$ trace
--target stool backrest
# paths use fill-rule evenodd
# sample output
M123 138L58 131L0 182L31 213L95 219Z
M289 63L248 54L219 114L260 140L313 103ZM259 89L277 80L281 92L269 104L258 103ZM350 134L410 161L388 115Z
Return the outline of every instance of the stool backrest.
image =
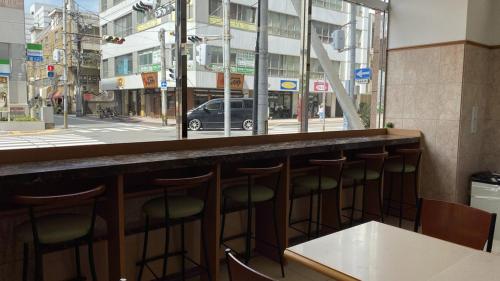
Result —
M47 195L14 195L14 202L17 204L27 206L31 206L58 205L78 203L85 200L94 199L100 196L104 193L106 189L104 185L100 185L96 187L88 190L69 194Z
M279 164L274 166L266 167L250 167L238 168L237 171L242 174L256 176L264 176L274 174L280 172L284 166L282 162Z
M234 256L229 249L226 252L226 260L228 269L229 281L273 281L273 279L262 274L247 266L234 257Z
M334 178L337 182L339 184L341 180L343 172L343 168L347 158L343 157L338 159L313 159L309 160L310 164L318 167L318 178L319 182L318 185L321 191L322 183L322 176L326 176ZM338 189L339 193L340 195L340 189Z
M414 229L417 232L421 224L422 228L422 233L437 238L479 250L483 250L487 241L487 251L491 252L493 237L495 228L496 214L488 212L460 204L442 201L426 199L421 198L419 202Z
M370 168L376 171L380 174L380 179L384 170L385 161L388 156L388 152L382 152L380 153L361 153L356 155L357 158L364 161L365 169L366 172L366 168Z
M419 167L423 149L419 148L406 148L404 149L399 149L395 150L396 154L400 155L403 166L402 171L406 170L406 165L414 165L417 172Z

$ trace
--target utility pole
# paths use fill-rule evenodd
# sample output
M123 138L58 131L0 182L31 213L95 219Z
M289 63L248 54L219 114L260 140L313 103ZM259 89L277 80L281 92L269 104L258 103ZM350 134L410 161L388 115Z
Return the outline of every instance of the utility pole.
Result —
M268 34L268 0L261 0L259 6L259 13L260 21L259 28L260 32L259 39L259 62L258 67L259 71L258 90L258 134L261 135L267 134L268 128L268 113L269 109L268 100Z
M187 34L186 11L186 0L176 0L176 26L175 30L176 46L176 55L177 59L176 64L176 123L177 139L184 139L188 137L187 130L187 61L186 46Z
M349 24L349 48L348 46L349 54L349 88L348 94L351 99L354 106L357 109L355 102L355 77L356 55L356 23L357 9L356 4L350 3ZM344 113L344 122L343 126L345 130L352 129L352 125L349 119L348 119Z
M255 59L254 74L253 97L253 111L252 122L253 126L252 131L252 135L258 135L258 101L259 93L258 95L259 77L259 55L260 33L260 28L261 16L260 9L262 0L258 0L258 8L259 10L257 14L257 28L256 26L257 33L255 49Z
M84 115L83 101L82 97L80 79L81 66L82 58L82 38L80 34L76 35L77 44L77 48L76 57L77 61L76 76L74 79L75 83L75 90L76 110L76 117L80 117ZM78 29L78 33L80 33L80 29Z
M68 0L63 0L63 35L62 33L63 41L63 45L64 53L63 62L64 68L63 72L64 86L63 99L64 129L68 129L68 66L67 57L68 53L67 46L67 16Z
M231 83L230 60L230 42L231 38L230 27L230 0L223 0L223 57L224 79L224 133L225 137L229 137L231 134Z
M163 27L159 31L160 48L161 62L161 83L163 83L167 81L167 77L166 56L166 48L165 37L166 31ZM167 105L168 105L167 100L167 89L166 89L162 87L161 90L161 97L162 119L162 124L163 126L167 126L168 122L167 111L168 110Z
M311 23L312 5L312 0L303 0L301 3L301 20L300 61L300 83L301 117L301 133L308 133L309 94L310 63L311 30L312 22Z

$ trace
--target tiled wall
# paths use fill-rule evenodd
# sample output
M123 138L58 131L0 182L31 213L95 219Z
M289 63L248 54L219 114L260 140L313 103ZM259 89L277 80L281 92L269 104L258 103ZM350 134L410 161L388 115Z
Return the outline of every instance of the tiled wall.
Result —
M393 122L397 128L420 129L424 136L424 151L420 188L422 196L465 203L468 202L469 179L472 173L485 170L500 171L500 50L468 43L459 43L448 45L406 49L389 51L386 102L386 122ZM473 111L477 111L477 119L473 121Z
M385 113L387 122L393 122L396 128L417 129L422 131L424 139L424 152L422 160L422 166L420 188L421 196L455 201L457 197L456 178L457 174L462 84L464 57L464 44L451 45L421 48L417 48L389 51L388 60L387 88Z

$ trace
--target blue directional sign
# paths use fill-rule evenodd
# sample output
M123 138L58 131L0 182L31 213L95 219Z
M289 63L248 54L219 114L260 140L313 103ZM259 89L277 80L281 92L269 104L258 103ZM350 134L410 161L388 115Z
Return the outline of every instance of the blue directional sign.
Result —
M29 61L36 62L41 62L43 61L43 57L41 56L27 56L27 60Z
M355 69L355 78L356 80L360 80L371 79L372 75L372 72L370 68L361 68L359 69Z
M161 89L163 90L167 90L168 89L167 85L167 81L162 81L161 84Z

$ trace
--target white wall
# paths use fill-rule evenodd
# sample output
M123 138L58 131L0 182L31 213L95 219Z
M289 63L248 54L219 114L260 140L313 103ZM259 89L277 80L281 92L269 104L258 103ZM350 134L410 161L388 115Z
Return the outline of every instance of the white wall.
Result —
M466 40L467 22L467 16L468 0L392 0L391 5L389 35L389 49L405 47L438 43L462 40ZM470 2L476 2L477 0L470 0Z
M496 0L469 0L467 18L467 32L466 36L468 40L488 45L500 45L500 35L499 31L500 25L500 17L498 16L500 11L500 3Z
M26 39L25 34L24 11L21 9L3 8L3 6L0 10L0 42L21 44L25 44Z

